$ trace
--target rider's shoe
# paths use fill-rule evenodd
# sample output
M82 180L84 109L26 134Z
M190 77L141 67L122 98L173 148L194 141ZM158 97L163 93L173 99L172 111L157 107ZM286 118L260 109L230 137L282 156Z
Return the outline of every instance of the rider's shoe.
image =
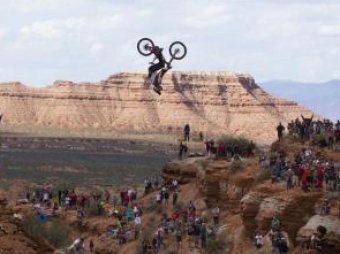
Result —
M161 95L161 92L159 88L157 87L153 87L153 90L160 95Z

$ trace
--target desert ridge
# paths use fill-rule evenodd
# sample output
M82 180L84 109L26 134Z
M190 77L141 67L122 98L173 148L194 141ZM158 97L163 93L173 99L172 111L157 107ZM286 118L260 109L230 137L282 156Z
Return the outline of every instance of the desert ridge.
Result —
M163 77L163 94L159 96L145 83L146 73L138 72L125 72L115 74L104 80L94 83L76 83L68 81L55 81L52 85L41 88L30 88L18 82L0 84L0 112L4 114L3 126L14 128L23 126L40 127L49 127L74 130L84 130L91 128L129 132L151 132L160 133L178 129L189 122L193 132L201 132L207 136L215 134L222 134L242 136L250 138L259 143L270 144L276 137L276 126L280 121L285 124L303 115L309 117L314 113L292 101L272 97L257 85L253 77L247 74L239 74L228 72L170 72Z

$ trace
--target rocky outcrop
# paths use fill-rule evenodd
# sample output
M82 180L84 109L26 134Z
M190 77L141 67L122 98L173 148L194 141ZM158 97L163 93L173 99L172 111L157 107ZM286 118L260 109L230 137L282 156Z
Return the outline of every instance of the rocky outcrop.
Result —
M248 162L249 166L244 163L244 168L238 172L233 173L230 168L231 168L232 163L225 160L213 160L206 157L201 158L190 158L180 161L173 161L166 164L162 171L162 177L166 180L177 179L181 183L186 183L192 181L194 181L204 196L208 207L212 207L218 203L219 207L226 209L230 212L239 212L240 207L239 203L243 196L248 193L254 180L253 176L247 172L253 169L254 165Z
M203 192L206 198L206 202L208 207L212 207L218 202L219 207L226 209L230 212L239 212L240 208L239 203L243 196L249 192L252 182L253 184L254 179L251 175L242 173L248 170L246 165L244 165L244 169L240 170L242 172L236 173L231 173L232 162L223 161L223 160L221 161L216 161L207 165L206 171L203 179L204 185Z
M206 158L189 158L185 160L177 160L171 161L165 164L162 171L162 178L168 181L173 179L177 179L179 183L184 184L182 183L187 183L192 180L196 179L198 172L203 170L202 166L202 162L206 160ZM204 175L204 170L203 173Z
M309 193L304 193L300 189L289 192L291 193L282 193L274 194L271 192L251 192L244 197L241 201L242 215L243 223L247 231L252 234L256 228L263 232L261 233L267 233L270 229L271 221L274 215L280 220L283 231L284 230L289 234L290 238L295 239L296 233L314 213L314 207L316 203L323 195L321 192Z
M285 123L301 115L309 115L313 113L291 101L273 98L259 87L251 76L247 75L223 72L208 73L202 72L173 72L166 75L163 82L164 91L161 97L152 92L150 88L144 85L145 73L121 73L113 75L107 79L98 83L83 83L77 84L65 81L56 81L52 86L38 89L29 88L19 83L6 83L0 85L0 112L4 113L3 125L12 127L21 126L46 127L68 129L93 129L145 132L160 132L176 130L188 122L192 127L193 132L202 132L207 135L214 134L227 134L240 135L251 138L259 142L268 143L276 138L275 128L280 120Z
M325 236L324 237L327 248L328 249L336 251L340 251L340 241L339 243L340 235L340 219L334 216L328 215L324 216L316 215L309 219L309 220L306 225L305 225L299 230L297 234L296 241L300 243L307 241L313 233L316 233L316 228L320 225L326 228L327 232ZM338 252L333 252L336 253L340 253Z

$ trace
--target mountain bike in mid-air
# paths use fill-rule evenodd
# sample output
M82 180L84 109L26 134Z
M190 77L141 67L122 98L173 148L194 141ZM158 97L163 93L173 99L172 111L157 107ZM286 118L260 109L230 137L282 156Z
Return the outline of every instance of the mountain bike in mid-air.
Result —
M152 40L148 38L141 38L137 44L137 48L138 52L144 56L149 56L153 54L154 58L152 62L150 62L150 66L148 70L148 79L153 88L154 91L161 95L162 86L161 88L162 79L166 72L172 68L171 64L173 60L180 60L184 58L187 53L187 49L184 43L177 41L173 42L169 47L169 53L171 57L169 61L166 61L163 54L163 48L156 46ZM157 58L158 62L154 63Z

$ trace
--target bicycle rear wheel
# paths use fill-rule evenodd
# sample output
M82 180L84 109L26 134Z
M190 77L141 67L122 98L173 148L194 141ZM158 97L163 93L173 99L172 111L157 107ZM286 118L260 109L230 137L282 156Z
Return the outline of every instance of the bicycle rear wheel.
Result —
M184 43L183 43L179 41L176 41L172 43L169 48L169 53L174 59L179 60L183 59L186 55L187 53L187 49Z

